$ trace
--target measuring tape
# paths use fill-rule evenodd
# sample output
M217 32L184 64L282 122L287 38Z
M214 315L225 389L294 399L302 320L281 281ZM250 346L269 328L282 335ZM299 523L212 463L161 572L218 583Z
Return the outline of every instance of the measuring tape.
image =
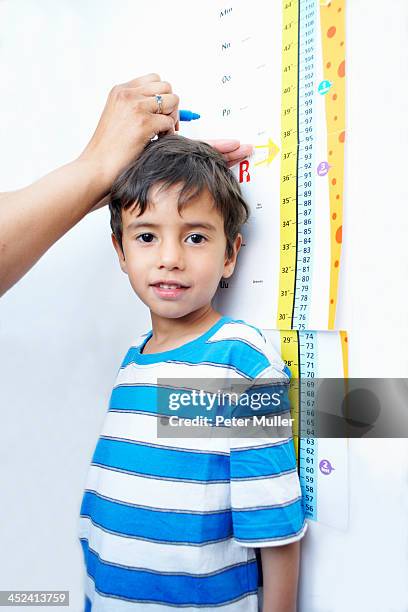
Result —
M280 197L281 205L279 298L277 328L307 330L311 304L314 232L314 206L315 126L314 96L315 92L315 39L317 35L317 0L283 0L282 40L282 86L281 109L281 178Z
M294 420L293 431L293 437L298 467L299 478L305 505L305 517L315 520L317 519L317 492L318 444L315 426L315 407L317 368L318 359L317 350L317 333L312 331L289 330L280 332L281 338L281 353L292 374L289 396L291 407L291 415Z
M314 97L315 91L315 40L317 33L317 0L283 0L282 38L281 158L280 273L278 315L277 325L279 329L307 330L311 305L314 237L314 209L315 119ZM290 393L291 411L294 421L293 432L300 482L305 503L306 518L317 519L317 484L318 438L314 436L314 380L317 370L317 340L315 332L297 331L281 331L282 354L293 375Z

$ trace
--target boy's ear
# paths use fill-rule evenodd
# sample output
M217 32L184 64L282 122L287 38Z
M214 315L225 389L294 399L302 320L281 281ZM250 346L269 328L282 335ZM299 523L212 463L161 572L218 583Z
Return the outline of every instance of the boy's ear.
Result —
M233 249L233 256L229 259L225 258L223 277L228 279L233 274L236 263L237 256L242 244L242 235L238 233L234 242Z
M123 251L116 238L114 234L112 232L111 236L112 242L116 252L118 256L120 266L123 272L127 274L127 269L126 262Z

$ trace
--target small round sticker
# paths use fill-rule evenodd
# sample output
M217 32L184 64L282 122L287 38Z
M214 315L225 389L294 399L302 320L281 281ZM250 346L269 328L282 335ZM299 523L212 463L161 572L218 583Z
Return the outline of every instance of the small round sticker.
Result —
M324 95L329 91L332 86L332 84L331 82L327 80L322 80L318 86L318 91L320 95Z
M333 470L335 469L331 464L329 460L323 459L319 462L319 467L322 474L326 475L330 475Z
M330 166L327 161L321 161L317 167L317 172L318 176L322 176L320 177L326 176L330 168Z

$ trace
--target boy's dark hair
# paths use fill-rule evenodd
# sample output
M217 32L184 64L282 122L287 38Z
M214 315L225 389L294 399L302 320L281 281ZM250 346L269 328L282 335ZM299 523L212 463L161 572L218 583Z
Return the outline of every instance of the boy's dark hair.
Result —
M233 244L242 224L249 219L249 208L242 196L239 184L222 155L207 143L186 138L179 135L167 135L149 143L135 161L130 164L116 179L109 195L109 205L112 231L122 250L122 209L127 209L134 205L140 208L139 216L145 212L149 198L149 188L158 183L164 183L159 189L165 189L177 183L183 184L178 201L178 209L179 213L187 202L207 188L213 199L216 208L224 219L224 230L227 241L226 253L229 260L233 254Z

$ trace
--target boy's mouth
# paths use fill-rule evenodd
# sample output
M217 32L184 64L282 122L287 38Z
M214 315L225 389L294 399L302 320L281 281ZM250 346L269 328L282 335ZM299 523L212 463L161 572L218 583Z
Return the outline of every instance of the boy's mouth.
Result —
M175 281L169 281L167 282L158 282L151 285L155 292L158 297L167 298L178 298L185 291L190 287Z
M163 289L169 289L188 288L188 286L179 282L175 281L159 281L151 285L152 286L157 287Z

